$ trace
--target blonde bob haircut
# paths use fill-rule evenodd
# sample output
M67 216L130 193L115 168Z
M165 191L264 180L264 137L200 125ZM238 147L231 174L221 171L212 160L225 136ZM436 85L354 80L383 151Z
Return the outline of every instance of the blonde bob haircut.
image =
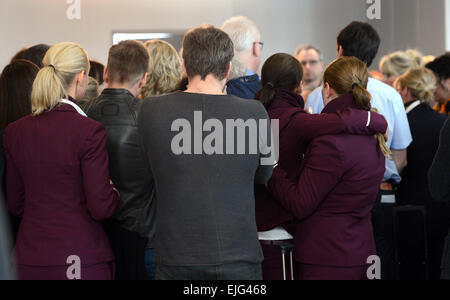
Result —
M395 52L383 57L380 62L380 71L384 74L389 76L393 76L397 77L402 75L412 68L423 67L424 63L423 57L421 53L415 50L408 50L406 51L399 51Z
M434 100L434 92L436 88L437 81L435 76L433 72L426 68L415 68L410 70L395 81L394 87L402 89L406 88L410 91L411 95L415 100L419 100L424 101L430 105L432 105Z
M36 116L53 109L58 105L61 99L68 97L67 90L80 72L89 73L90 65L87 53L80 45L69 42L63 42L55 45L48 50L43 60L43 67L39 72L34 82L31 95L32 109L32 114Z
M173 92L177 89L177 86L181 79L181 75L183 71L182 65L180 57L174 47L170 44L164 41L158 40L147 41L144 45L147 49L150 57L149 61L149 65L147 73L147 81L145 85L142 89L142 98L144 99L148 97L166 94Z

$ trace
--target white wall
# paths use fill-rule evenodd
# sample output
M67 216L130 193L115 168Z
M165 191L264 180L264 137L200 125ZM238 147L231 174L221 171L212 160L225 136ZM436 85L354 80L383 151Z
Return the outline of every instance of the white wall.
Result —
M382 0L382 12L380 20L369 21L377 30L382 38L382 42L378 58L374 63L373 67L377 68L378 62L382 55L399 50L404 50L408 48L416 48L426 55L433 55L437 56L445 52L446 46L446 34L450 29L446 22L450 22L450 15L449 13L446 21L445 4L448 0L431 0L427 1L421 0Z
M229 0L92 0L81 0L81 20L69 21L66 16L66 11L69 6L65 0L0 0L0 67L3 67L16 52L25 46L40 43L47 43L52 44L68 40L79 43L86 49L91 57L105 63L107 58L107 52L112 43L112 31L185 30L205 22L216 24L223 23L232 13L232 7Z
M74 41L85 47L91 57L105 63L108 50L112 43L112 31L183 31L206 22L219 26L228 18L235 15L245 15L253 19L260 28L265 46L263 53L263 60L277 52L293 53L298 44L309 43L316 45L322 49L327 63L335 58L336 44L336 34L352 20L366 21L367 0L169 0L81 0L81 20L69 21L66 16L66 11L69 6L65 0L0 0L0 70L4 67L15 53L26 46L42 43L52 44L64 41ZM445 0L382 0L382 19L373 23L380 32L383 42L379 57L388 52L416 45L424 52L437 55L445 50Z
M264 59L276 52L284 52L293 53L299 43L311 43L316 44L323 49L327 62L335 57L335 37L339 29L354 19L364 19L364 0L212 0L81 0L81 20L69 21L66 16L66 11L69 6L65 0L1 0L0 5L0 67L3 68L14 54L23 47L39 43L55 43L69 40L82 44L92 58L106 62L108 48L112 45L111 36L113 31L136 31L185 30L205 22L220 26L228 18L234 15L246 15L253 19L261 29L265 46L263 53Z

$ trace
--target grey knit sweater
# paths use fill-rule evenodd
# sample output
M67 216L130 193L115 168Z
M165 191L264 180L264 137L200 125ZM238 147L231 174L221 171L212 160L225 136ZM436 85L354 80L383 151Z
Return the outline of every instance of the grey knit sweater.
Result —
M178 92L168 95L144 100L138 122L143 149L156 183L156 223L155 256L156 263L171 266L208 266L235 263L260 263L263 259L261 248L258 240L255 214L254 183L264 183L270 179L274 167L260 165L261 153L240 155L200 154L175 154L172 145L189 145L193 152L202 144L194 146L197 139L202 138L207 143L208 136L212 130L207 124L208 120L219 121L225 124L227 120L268 120L268 115L261 103L253 100L244 100L230 95L206 95ZM176 141L179 127L176 123L181 124L190 123L192 127L192 140L182 142ZM201 113L204 126L198 124L193 112ZM258 131L257 135L253 135L254 140L260 140L264 134L268 137L268 132L262 133ZM222 150L228 145L229 132L223 138ZM198 134L199 129L210 128L205 132ZM239 134L235 134L233 141L237 142Z

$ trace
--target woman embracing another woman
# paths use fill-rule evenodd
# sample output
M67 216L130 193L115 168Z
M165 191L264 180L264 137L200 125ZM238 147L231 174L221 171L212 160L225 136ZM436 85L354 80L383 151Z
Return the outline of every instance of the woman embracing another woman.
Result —
M368 258L376 254L371 221L371 211L377 197L380 185L385 169L385 159L389 154L382 132L387 128L385 123L375 136L369 134L357 135L350 131L332 132L313 138L297 170L298 177L292 176L292 170L286 170L282 162L283 156L282 144L280 141L280 164L274 171L273 176L268 185L273 196L285 210L291 213L296 220L294 236L296 271L298 279L304 280L353 279L367 279ZM322 91L325 107L323 114L342 116L346 112L358 112L366 117L367 126L380 116L371 111L371 97L366 88L369 76L366 65L355 57L345 57L335 61L326 69L323 79L324 86ZM355 119L348 123L355 125L359 124Z
M280 53L272 56L265 63L262 69L262 83L263 87L254 97L265 105L271 119L279 120L279 169L283 171L283 177L295 187L302 173L307 151L311 141L322 136L338 135L358 135L355 137L366 138L372 141L375 133L386 132L387 124L384 118L379 114L367 112L367 107L351 105L319 115L311 115L305 112L303 99L301 93L303 71L301 65L296 58L288 54ZM295 194L281 186L279 193L276 184L272 190L274 195L266 191L265 187L259 186L255 187L256 209L256 215L260 241L264 252L263 275L265 280L275 280L283 278L283 267L280 261L280 248L292 243L292 237L295 233L299 219L291 206L278 199L288 197L293 201L297 199ZM276 176L272 182L278 182Z

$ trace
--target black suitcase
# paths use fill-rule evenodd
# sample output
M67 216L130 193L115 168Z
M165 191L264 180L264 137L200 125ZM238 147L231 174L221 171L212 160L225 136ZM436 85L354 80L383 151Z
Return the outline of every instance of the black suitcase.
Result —
M398 280L428 280L430 275L429 266L428 241L427 231L427 215L426 208L422 206L398 206L393 209L394 256L395 266L395 278Z

